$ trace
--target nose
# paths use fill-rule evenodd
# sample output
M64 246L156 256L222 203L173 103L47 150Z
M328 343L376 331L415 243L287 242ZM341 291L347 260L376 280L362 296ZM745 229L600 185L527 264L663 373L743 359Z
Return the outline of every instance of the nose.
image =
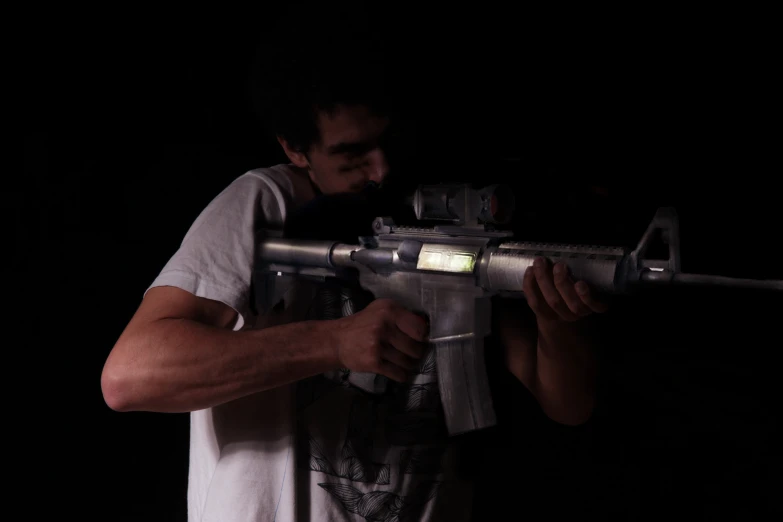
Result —
M373 181L380 184L389 172L390 168L386 154L379 148L377 148L370 153L370 165L368 171L369 181Z

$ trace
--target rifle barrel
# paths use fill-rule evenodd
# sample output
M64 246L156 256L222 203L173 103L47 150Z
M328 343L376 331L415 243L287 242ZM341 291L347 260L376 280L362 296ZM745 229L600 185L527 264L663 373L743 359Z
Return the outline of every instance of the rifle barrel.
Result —
M642 274L642 282L647 283L656 283L671 284L681 286L704 286L728 288L770 290L783 291L783 280L772 280L758 279L738 278L706 274L680 273L671 274L668 279L657 278L655 272L647 272Z

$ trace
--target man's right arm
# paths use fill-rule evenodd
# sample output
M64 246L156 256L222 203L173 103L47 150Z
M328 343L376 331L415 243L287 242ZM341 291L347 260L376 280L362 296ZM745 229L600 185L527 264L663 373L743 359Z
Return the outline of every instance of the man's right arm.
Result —
M413 369L424 348L426 326L419 317L386 300L376 301L358 314L333 321L305 321L255 330L235 331L231 329L236 320L236 312L225 304L199 297L178 288L162 286L150 289L130 322L111 351L102 371L101 384L104 398L108 406L118 411L189 412L214 406L248 395L294 382L340 367L383 374L395 380L405 380L405 370Z
M236 321L236 311L223 303L202 298L175 287L150 288L136 313L114 346L104 366L101 382L104 399L111 408L118 411L186 412L206 408L256 392L282 385L338 367L337 352L323 341L322 322L309 321L256 330L234 331L230 328Z

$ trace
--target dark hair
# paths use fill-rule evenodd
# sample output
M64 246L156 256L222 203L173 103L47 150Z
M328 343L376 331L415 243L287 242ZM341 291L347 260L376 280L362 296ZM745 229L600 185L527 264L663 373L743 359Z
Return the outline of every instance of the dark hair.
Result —
M337 106L359 104L368 106L380 114L390 114L393 75L388 42L381 17L373 13L361 2L334 1L300 5L277 18L276 23L264 36L255 61L251 84L253 102L265 128L271 135L283 137L294 148L305 152L320 139L317 124L318 114L323 111L333 111Z

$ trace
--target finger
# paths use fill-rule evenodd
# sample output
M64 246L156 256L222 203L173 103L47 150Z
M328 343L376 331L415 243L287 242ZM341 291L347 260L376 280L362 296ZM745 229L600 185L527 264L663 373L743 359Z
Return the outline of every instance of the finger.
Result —
M544 299L551 309L561 318L568 321L573 321L578 318L568 307L559 292L554 283L551 271L553 271L548 260L544 258L540 257L535 260L534 265L536 280L542 295Z
M402 368L391 362L387 360L381 360L379 366L378 373L387 377L397 382L401 383L405 383L407 380L407 375L406 371Z
M594 312L599 313L605 313L608 309L608 304L597 298L594 295L588 284L583 281L580 281L575 284L575 290L584 304Z
M570 275L568 266L561 262L557 262L553 268L553 277L555 287L561 296L569 310L577 317L583 317L590 314L592 311L587 304L583 302L575 287L575 283Z
M386 346L381 353L381 359L393 364L404 370L409 371L417 368L418 364L417 360L396 349L391 346Z
M391 347L405 355L414 359L420 359L426 349L427 343L418 341L407 334L397 327L393 326L389 328L387 342Z
M558 316L547 304L540 290L536 279L534 266L530 266L526 270L523 281L523 293L529 306L536 316L549 320L555 320Z
M420 342L425 342L429 334L429 326L427 318L423 316L403 309L395 315L395 323L397 328L409 337Z

